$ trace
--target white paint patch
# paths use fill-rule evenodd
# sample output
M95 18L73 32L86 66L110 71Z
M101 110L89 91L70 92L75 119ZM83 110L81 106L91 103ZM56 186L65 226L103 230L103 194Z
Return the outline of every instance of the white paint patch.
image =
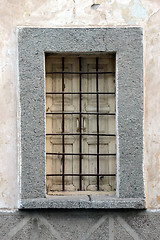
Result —
M139 0L134 0L133 3L133 4L130 9L131 15L131 16L139 19L143 19L147 18L148 14L147 10L143 7Z
M117 3L122 4L128 5L129 4L131 0L116 0Z
M118 9L113 12L113 16L117 19L122 19L122 13L120 9Z

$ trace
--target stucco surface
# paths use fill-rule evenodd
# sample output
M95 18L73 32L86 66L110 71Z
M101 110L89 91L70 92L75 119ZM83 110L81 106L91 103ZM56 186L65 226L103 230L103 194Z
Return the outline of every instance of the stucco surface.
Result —
M160 79L159 75L160 63L160 32L156 30L158 29L160 30L160 11L158 11L147 21L146 42L146 66L145 89L145 152L147 172L147 191L148 207L156 207L160 208L160 120L160 110L159 112L160 106Z
M160 86L159 68L160 62L160 47L159 43L160 39L160 20L160 2L156 0L110 0L106 1L102 0L97 1L85 0L58 0L33 0L23 1L2 0L0 6L0 92L0 200L0 208L16 208L18 205L19 181L19 164L20 154L18 150L19 139L17 133L19 127L17 119L17 108L19 107L17 89L18 91L18 72L17 49L17 26L44 27L94 27L135 26L141 26L144 30L144 81L145 85L144 100L145 104L144 123L144 141L145 147L144 154L145 186L147 201L147 206L151 208L160 208L159 184L160 176L160 153L159 149L160 135L160 126L159 122L160 116L160 96L159 92ZM99 4L95 7L91 6L94 4Z
M122 240L120 239L129 240L159 240L160 232L159 226L160 222L159 213L140 211L137 212L132 210L119 211L119 212L114 211L78 210L65 210L61 211L55 210L40 210L34 211L25 211L10 213L0 213L0 227L1 225L0 238L2 240L30 240L45 240L43 239L52 240L98 240L96 239L105 240Z

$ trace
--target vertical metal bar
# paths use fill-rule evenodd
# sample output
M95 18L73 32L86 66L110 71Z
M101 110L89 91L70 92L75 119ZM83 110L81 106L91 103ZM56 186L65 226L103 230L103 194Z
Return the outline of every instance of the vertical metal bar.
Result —
M79 96L79 113L80 111L79 116L79 130L80 134L79 139L79 154L80 152L79 159L79 171L80 175L79 180L79 189L81 192L82 188L82 174L81 176L82 170L82 154L81 156L82 150L82 137L81 133L82 129L81 131L82 123L82 114L81 116L82 108L82 104L81 100L82 96L81 92L82 90L82 80L81 69L82 71L81 66L81 56L79 59L79 72L80 70L79 79L79 93L80 91Z
M99 174L99 114L97 114L97 174ZM97 71L96 76L96 92L98 93L99 88L98 85L98 58L96 58L96 73ZM99 113L99 94L96 95L97 99L96 99L97 101L97 113ZM99 190L99 176L97 176L97 190Z
M63 150L62 148L63 153L62 160L62 188L63 192L65 189L65 175L64 177L65 169L65 153L64 155L65 151L65 143L64 139L65 141L64 136L65 138L64 134L63 134L62 139L62 146ZM64 132L64 94L62 94L62 133L65 133ZM64 84L64 73L62 73L62 92L64 92L65 85ZM62 71L64 71L64 57L62 57Z

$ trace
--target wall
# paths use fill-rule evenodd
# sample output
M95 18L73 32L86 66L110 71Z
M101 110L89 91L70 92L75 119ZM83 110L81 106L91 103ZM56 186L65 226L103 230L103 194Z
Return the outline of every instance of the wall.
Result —
M0 9L0 108L0 207L1 211L0 216L0 239L97 239L107 239L111 240L116 239L159 239L160 233L159 227L160 189L160 152L159 148L160 138L160 126L159 122L160 116L160 79L159 75L160 59L160 0L42 0L1 0ZM102 211L98 210L86 211L82 210L66 211L32 211L20 212L16 211L18 205L19 193L19 158L18 151L19 139L17 134L19 126L17 111L19 105L18 94L18 71L17 48L17 26L44 27L96 27L139 26L143 27L144 33L144 105L145 109L144 114L144 164L145 190L147 203L147 207L151 211Z
M147 208L152 209L160 209L160 151L159 147L160 137L160 126L159 122L160 116L160 96L159 92L160 88L160 79L159 75L160 59L160 0L79 0L26 0L17 1L13 0L1 0L0 9L0 79L0 173L0 207L2 210L9 209L16 209L18 205L19 182L18 153L18 138L17 133L18 123L17 118L18 96L17 92L18 86L17 34L17 26L50 27L100 27L135 26L141 26L144 30L144 104L145 108L144 115L144 162L145 188L147 203Z

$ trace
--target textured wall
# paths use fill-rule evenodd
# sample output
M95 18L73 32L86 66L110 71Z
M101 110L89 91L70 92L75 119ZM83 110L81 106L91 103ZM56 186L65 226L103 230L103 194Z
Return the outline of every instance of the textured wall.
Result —
M78 211L57 211L30 211L10 213L11 214L3 213L0 214L0 239L3 240L73 240L98 240L96 239L105 240L159 240L160 232L160 227L159 229L160 221L159 214L155 213L139 211L138 213L131 211L116 212L114 211L98 211L92 210L88 211L84 210Z
M8 0L1 0L0 9L0 69L1 67L0 76L0 208L5 209L7 208L12 209L17 207L19 190L18 185L19 180L18 175L19 168L18 167L18 145L17 128L19 127L17 123L17 111L18 103L17 94L18 84L17 37L17 26L56 27L88 27L124 26L142 26L144 30L144 72L145 94L144 98L145 104L144 133L144 139L145 149L144 153L145 165L145 184L147 200L147 206L150 208L160 208L160 152L159 148L160 136L160 126L159 122L160 116L160 93L159 95L160 83L159 71L160 59L160 4L159 0L101 0L97 1L85 0L24 0L18 1Z

